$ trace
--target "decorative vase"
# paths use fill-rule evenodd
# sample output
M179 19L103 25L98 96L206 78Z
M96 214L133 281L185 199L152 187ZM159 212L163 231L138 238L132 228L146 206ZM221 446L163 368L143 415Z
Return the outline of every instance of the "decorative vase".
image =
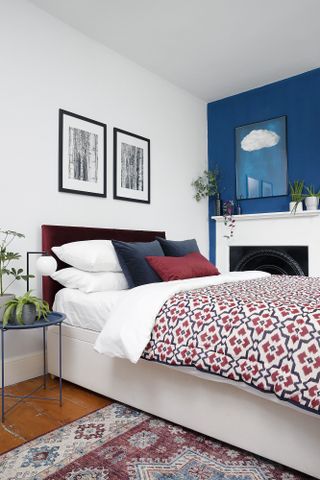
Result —
M23 306L22 313L22 323L26 325L30 325L34 323L36 319L36 309L35 305L31 304L26 304ZM16 309L14 309L10 317L9 322L11 324L19 324L19 323L16 318Z
M302 201L298 202L291 201L289 204L289 211L294 214L303 212L303 203Z
M214 200L215 206L215 215L217 216L221 216L222 214L221 208L221 204L220 193L217 193L215 197L215 202Z
M10 300L11 300L16 296L13 294L3 294L5 295L0 295L0 322L2 322L3 317L5 309L5 304Z
M317 210L319 205L319 198L315 196L308 196L310 197L306 197L304 201L305 201L305 205L307 210Z

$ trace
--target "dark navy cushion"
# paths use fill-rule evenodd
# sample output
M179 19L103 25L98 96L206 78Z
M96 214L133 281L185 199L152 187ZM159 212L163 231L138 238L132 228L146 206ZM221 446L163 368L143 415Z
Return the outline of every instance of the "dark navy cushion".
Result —
M130 289L140 285L162 281L158 275L151 267L145 259L146 256L165 256L159 242L157 240L150 242L130 242L112 241L119 260L120 265L127 280Z
M159 242L165 255L166 256L170 256L177 257L184 256L190 253L200 253L197 243L196 239L192 239L181 241L176 241L168 240L158 237L156 238Z

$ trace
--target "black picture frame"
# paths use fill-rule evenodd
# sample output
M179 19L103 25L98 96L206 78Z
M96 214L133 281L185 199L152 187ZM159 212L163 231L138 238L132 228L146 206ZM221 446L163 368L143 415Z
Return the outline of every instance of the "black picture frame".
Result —
M107 126L106 124L72 112L63 109L59 109L59 157L58 186L59 192L63 192L77 194L100 197L107 197ZM66 154L66 144L65 139L68 138L69 142L69 148L70 150L70 127L73 131L72 136L78 135L78 142L83 143L80 132L84 132L88 134L85 138L89 139L90 145L94 140L95 146L89 150L94 151L95 158L91 167L86 161L86 168L83 167L83 162L80 157L77 173L73 178L67 177L66 172L67 168L70 169L70 160ZM89 180L90 171L94 171L93 179ZM83 130L88 123L88 130ZM89 154L89 162L92 154ZM73 163L73 171L76 169ZM102 162L98 160L102 157ZM65 132L68 127L69 131ZM84 169L86 173L83 173Z
M151 163L150 154L150 139L115 127L113 131L114 153L114 173L113 184L114 188L113 195L114 199L141 203L150 204L151 200L150 181L150 167ZM140 174L133 179L134 188L122 187L119 183L120 177L119 172L121 168L121 155L124 153L118 149L119 145L120 137L129 141L128 147L134 150L135 153L143 148L142 157L142 167L138 170L142 170L142 175ZM142 182L142 190L140 187Z

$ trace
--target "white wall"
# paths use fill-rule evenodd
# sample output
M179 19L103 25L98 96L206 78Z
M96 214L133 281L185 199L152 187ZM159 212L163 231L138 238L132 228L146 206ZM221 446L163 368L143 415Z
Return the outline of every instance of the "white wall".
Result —
M40 226L44 223L126 228L166 230L168 238L181 239L195 236L204 254L208 253L207 205L205 201L198 204L194 199L190 182L206 167L206 106L204 102L181 90L53 18L25 0L0 0L0 94L1 182L0 187L1 215L0 227L14 229L26 233L26 241L20 240L13 245L24 255L26 250L40 250ZM108 199L58 193L58 111L59 107L106 123L108 127ZM112 183L112 130L114 126L151 138L151 205L113 200ZM31 332L20 335L10 333L7 349L7 356L23 355L39 349L40 343ZM24 287L20 285L15 291L22 292Z

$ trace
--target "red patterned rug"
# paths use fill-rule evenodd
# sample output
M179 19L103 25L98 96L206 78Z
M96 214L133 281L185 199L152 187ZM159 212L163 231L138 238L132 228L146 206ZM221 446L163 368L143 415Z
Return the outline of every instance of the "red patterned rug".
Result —
M304 480L312 478L296 473L282 467L221 443L120 404L113 404L17 448L0 457L0 480L39 480L43 479L58 480L110 480L114 479L129 480Z

